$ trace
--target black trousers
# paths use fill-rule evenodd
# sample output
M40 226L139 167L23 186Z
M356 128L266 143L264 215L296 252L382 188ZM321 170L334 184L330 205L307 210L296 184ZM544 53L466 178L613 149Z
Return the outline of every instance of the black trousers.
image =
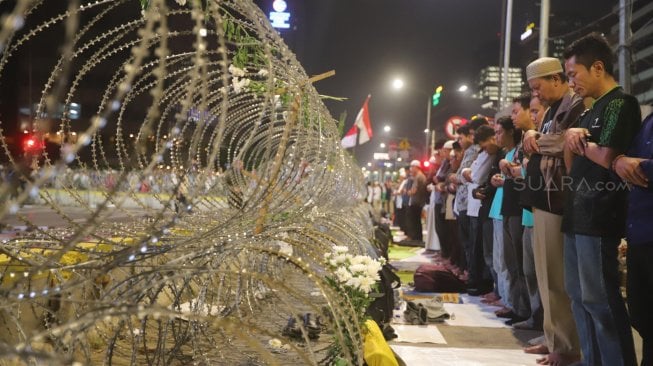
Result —
M653 303L653 242L645 244L637 245L629 245L627 255L627 301L632 325L639 333L643 340L642 355L642 366L653 366L653 314L650 309Z
M422 241L423 239L422 231L421 214L423 206L419 205L412 205L407 207L407 213L406 217L407 221L406 223L407 231L407 235L413 240L417 240Z

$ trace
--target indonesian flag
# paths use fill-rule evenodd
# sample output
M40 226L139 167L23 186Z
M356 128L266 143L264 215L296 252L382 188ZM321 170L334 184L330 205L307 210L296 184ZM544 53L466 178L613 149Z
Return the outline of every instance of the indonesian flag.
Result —
M356 144L356 140L358 132L358 128L355 124L346 134L341 141L341 146L344 148L351 148L355 146Z
M360 133L358 139L359 145L368 142L371 138L373 134L370 121L368 107L368 103L371 96L372 95L368 95L363 105L356 118L354 125L360 129Z

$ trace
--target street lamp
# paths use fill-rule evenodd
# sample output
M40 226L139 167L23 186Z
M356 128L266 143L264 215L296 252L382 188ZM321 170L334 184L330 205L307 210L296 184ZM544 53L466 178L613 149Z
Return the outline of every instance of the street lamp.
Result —
M391 126L387 125L385 125L383 129L385 133L386 132L390 132L391 130Z
M380 148L382 148L382 149L386 147L386 144L384 143L380 143Z
M468 86L464 84L462 85L458 88L459 93L460 92L463 93L467 91L468 90Z
M402 89L404 86L404 82L403 80L399 78L396 78L392 81L392 85L393 89L398 90Z

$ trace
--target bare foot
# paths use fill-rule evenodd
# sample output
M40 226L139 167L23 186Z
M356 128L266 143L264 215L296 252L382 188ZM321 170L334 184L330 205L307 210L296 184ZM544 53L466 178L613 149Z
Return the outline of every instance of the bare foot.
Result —
M544 355L549 354L549 352L548 347L544 344L539 344L537 345L531 346L524 348L524 352L530 354L540 354Z
M573 355L565 355L558 353L550 353L544 357L536 360L537 364L541 365L562 366L567 366L579 361L581 356Z

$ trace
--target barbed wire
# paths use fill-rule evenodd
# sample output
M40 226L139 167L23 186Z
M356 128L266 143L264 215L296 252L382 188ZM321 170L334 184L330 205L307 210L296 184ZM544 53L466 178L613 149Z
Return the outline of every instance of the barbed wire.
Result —
M361 204L363 179L359 168L340 147L337 122L330 116L306 73L254 3L241 0L183 1L149 0L143 10L137 0L102 0L86 3L69 2L61 13L52 12L54 0L18 0L12 11L2 16L0 84L7 84L13 70L25 60L25 48L51 46L54 51L38 59L38 69L47 70L35 112L19 138L9 133L17 122L3 119L0 134L5 179L0 187L0 215L5 226L0 254L0 363L97 364L319 364L329 343L352 339L362 342L353 307L325 284L324 254L335 245L345 245L355 253L366 253L372 231L367 210ZM267 343L279 335L289 318L308 312L323 315L331 337L310 343L304 328L304 342L280 349ZM27 203L42 208L62 223L46 227L23 207ZM71 111L75 102L94 115L77 120ZM20 235L11 232L9 222L19 222L30 230ZM20 138L29 138L33 145L18 149ZM360 355L346 354L350 362L362 364Z

